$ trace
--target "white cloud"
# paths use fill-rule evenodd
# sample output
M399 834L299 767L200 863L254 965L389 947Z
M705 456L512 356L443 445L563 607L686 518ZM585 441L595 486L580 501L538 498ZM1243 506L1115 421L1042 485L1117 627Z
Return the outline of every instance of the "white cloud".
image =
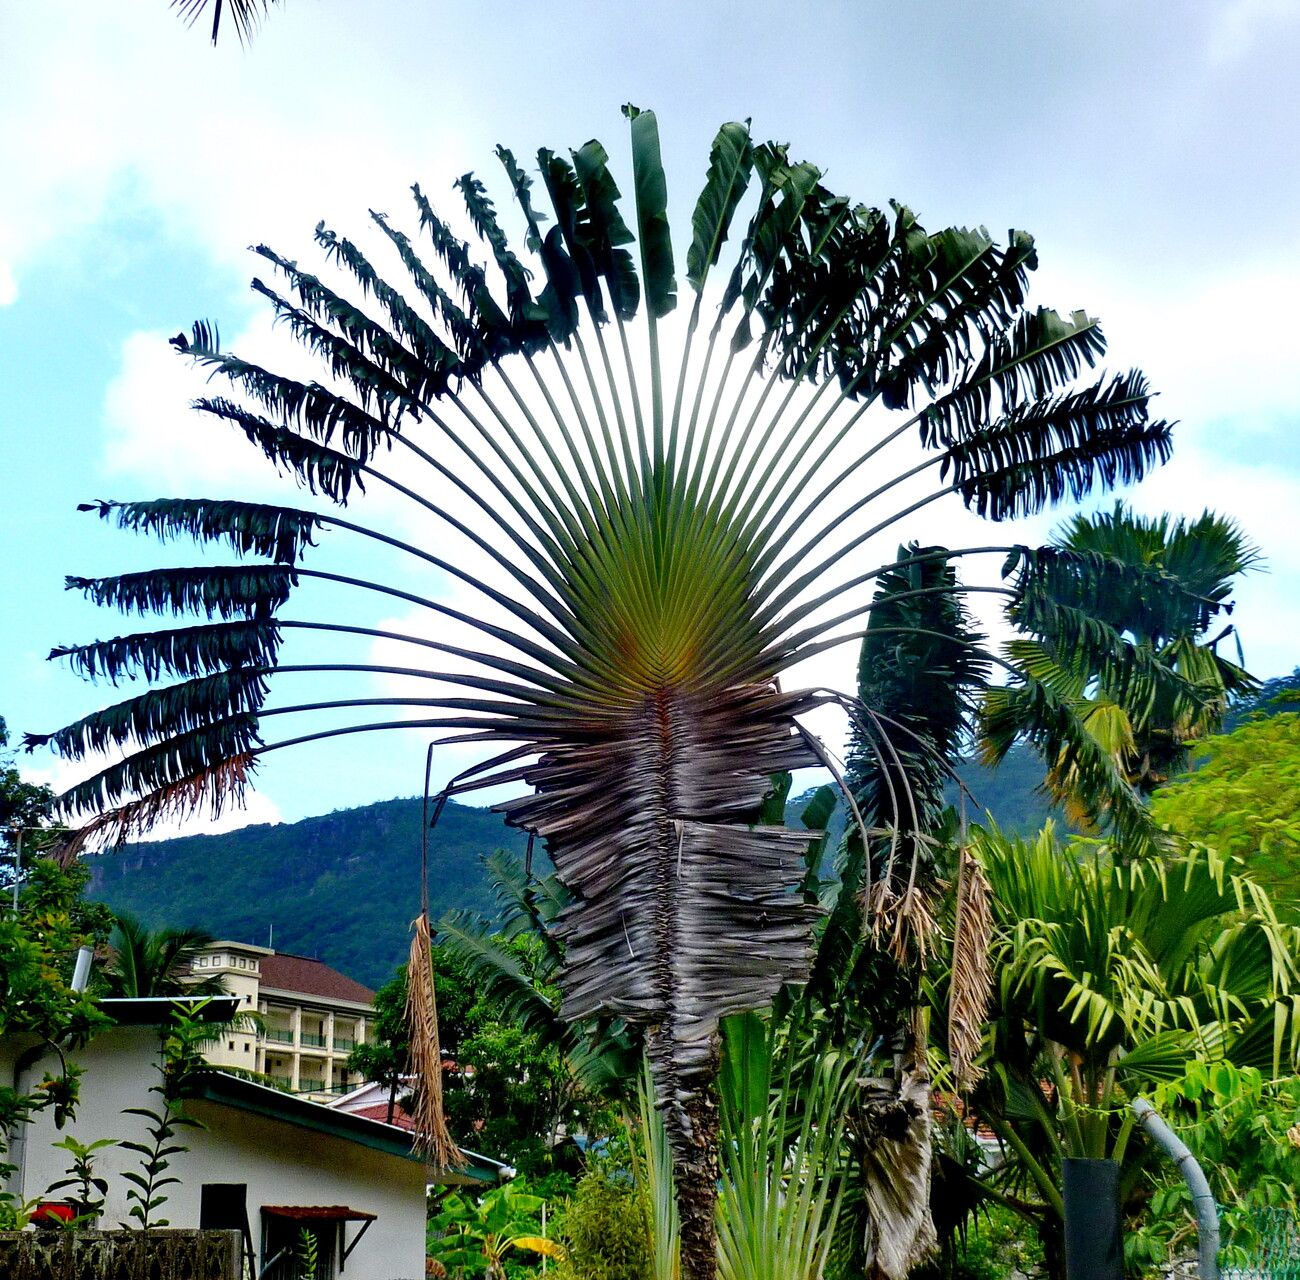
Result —
M104 469L109 476L162 485L167 490L182 494L238 484L266 485L270 467L231 424L194 412L190 402L208 391L203 373L181 358L167 342L168 334L136 331L123 342L121 370L105 390Z
M408 98L355 91L335 94L325 86L352 85L358 42L335 32L324 13L277 14L249 51L230 38L216 50L165 10L148 5L110 7L54 0L5 14L6 74L0 89L0 109L7 120L23 122L0 135L0 170L21 180L11 184L0 217L0 284L0 300L13 300L28 263L55 245L76 244L91 227L146 212L181 242L200 242L215 260L247 271L244 246L266 239L293 255L322 216L348 228L364 218L367 202L406 204L406 188L418 177L409 157L436 154L449 170L463 158L455 140L465 126L442 124L432 111L437 76L415 90L427 107L414 111ZM302 24L312 24L311 57L302 57Z
M1300 13L1300 4L1295 0L1229 0L1219 6L1212 19L1207 48L1208 59L1212 66L1222 67L1239 61L1251 52L1260 40L1275 36L1278 27L1291 23Z

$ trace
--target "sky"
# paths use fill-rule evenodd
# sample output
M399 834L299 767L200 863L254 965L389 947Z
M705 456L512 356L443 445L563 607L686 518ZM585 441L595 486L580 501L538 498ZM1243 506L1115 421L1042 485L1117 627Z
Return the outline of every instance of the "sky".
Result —
M13 733L51 729L113 698L44 659L50 648L126 629L63 587L64 575L119 572L163 562L159 552L74 510L83 500L191 494L297 500L255 456L187 411L203 382L165 343L199 317L213 318L238 349L301 361L269 327L247 283L266 268L246 247L264 241L307 263L317 221L357 235L373 207L413 230L408 186L418 181L439 208L452 207L452 179L473 168L504 198L492 147L505 142L521 157L601 138L626 172L624 102L657 110L675 226L686 227L716 127L727 119L752 118L755 137L780 139L827 171L826 183L872 205L902 199L932 228L953 224L1032 230L1040 252L1032 300L1101 317L1115 369L1140 364L1159 393L1158 413L1178 420L1173 461L1127 496L1139 510L1196 513L1208 506L1235 517L1265 554L1264 568L1241 583L1235 617L1250 668L1267 677L1300 664L1300 355L1293 301L1300 288L1300 0L1185 0L1177 6L1094 0L945 0L623 4L292 0L275 7L247 48L228 31L217 49L158 0L113 5L54 0L0 12L0 347L0 711ZM424 747L410 734L350 738L269 757L241 822L286 820L420 790ZM399 608L348 602L366 626L411 622ZM38 752L27 761L32 775L65 784L68 766ZM846 687L852 654L840 654L815 676ZM1019 526L1017 540L1044 537L1065 509ZM939 533L957 538L973 528L962 514L943 517ZM350 549L335 563L358 571L375 562ZM438 753L436 777L460 767L456 752ZM371 693L393 692L396 678L375 676ZM354 660L393 661L374 647Z

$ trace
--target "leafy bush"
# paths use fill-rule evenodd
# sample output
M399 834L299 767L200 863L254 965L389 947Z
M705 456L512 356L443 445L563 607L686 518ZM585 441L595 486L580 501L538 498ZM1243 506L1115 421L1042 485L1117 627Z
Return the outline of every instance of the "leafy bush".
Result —
M1244 1265L1257 1246L1256 1236L1260 1210L1281 1208L1294 1217L1300 1211L1300 1076L1270 1079L1257 1068L1192 1062L1181 1079L1158 1086L1152 1101L1201 1163L1219 1205L1225 1261ZM1127 1251L1130 1262L1149 1266L1195 1245L1195 1220L1190 1194L1177 1169L1166 1160L1152 1167L1150 1197L1141 1219L1128 1234Z
M586 1174L579 1182L572 1198L564 1208L558 1231L568 1256L554 1271L556 1280L648 1280L650 1269L647 1208L643 1195L627 1175L610 1168L596 1168Z

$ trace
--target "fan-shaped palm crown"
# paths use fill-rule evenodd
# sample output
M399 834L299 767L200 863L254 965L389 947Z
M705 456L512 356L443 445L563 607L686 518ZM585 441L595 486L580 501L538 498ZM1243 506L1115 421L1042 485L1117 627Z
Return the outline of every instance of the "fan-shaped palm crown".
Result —
M854 555L876 532L947 494L995 521L1143 473L1169 452L1168 425L1151 419L1141 374L1081 378L1105 349L1096 320L1025 307L1026 275L1036 264L1032 238L1016 231L1002 247L981 230L926 231L907 208L871 209L828 191L818 170L731 122L715 137L684 260L692 302L679 360L664 358L661 328L679 292L655 115L630 108L632 200L624 202L600 143L537 157L551 225L515 157L498 148L535 267L518 258L480 181L468 174L456 184L489 261L482 264L415 187L423 247L377 212L372 218L404 281L400 289L353 242L319 226L315 239L348 291L259 245L280 283L253 286L330 371L328 381L297 382L221 350L215 329L201 323L174 344L230 385L196 407L231 424L303 486L343 507L365 486L387 486L443 523L448 547L413 546L337 514L240 502L197 500L95 504L100 515L121 527L223 543L255 562L70 580L96 602L136 613L205 614L208 623L129 635L60 651L86 676L180 678L50 735L64 754L130 745L132 753L66 794L66 807L97 814L82 835L124 836L174 811L237 799L259 757L303 738L267 732L295 707L267 703L283 635L292 628L365 633L364 627L284 617L294 587L313 576L383 591L428 609L444 623L435 637L405 637L460 694L422 697L420 719L339 725L338 733L408 725L501 747L454 789L515 781L528 793L504 807L511 821L544 838L573 901L561 918L567 1015L616 1017L644 1027L676 1155L685 1275L711 1275L715 1033L720 1015L766 1004L780 984L805 974L810 910L795 893L807 834L753 825L772 773L818 761L798 717L828 695L780 688L779 677L798 660L859 634L878 573ZM384 583L365 583L300 563L326 529L385 541L478 591L510 624ZM1011 596L1039 578L1048 559L1016 548L1006 568ZM881 470L885 446L907 438L924 449L897 472ZM947 563L961 552L918 553Z

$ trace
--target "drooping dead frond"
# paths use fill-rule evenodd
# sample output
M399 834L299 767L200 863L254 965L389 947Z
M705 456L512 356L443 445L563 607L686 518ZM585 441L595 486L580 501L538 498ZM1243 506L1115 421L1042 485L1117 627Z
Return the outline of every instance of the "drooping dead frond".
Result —
M447 1128L443 1106L442 1059L432 965L431 934L427 915L422 912L414 922L414 934L408 960L406 1017L409 1035L409 1066L415 1082L414 1097L415 1147L436 1169L462 1168L464 1159Z
M990 903L991 891L981 863L966 847L960 850L949 999L948 1030L948 1051L958 1091L965 1092L977 1082L982 1072L975 1062L982 1040L982 1026L986 1013L992 985L989 951L993 925Z
M868 926L874 938L888 949L891 955L901 964L914 964L919 968L924 969L937 926L932 900L932 892L943 888L941 881L928 884L908 883L901 887L881 879L871 886L867 906ZM912 837L918 844L927 839Z
M920 1058L900 1079L871 1079L861 1082L867 1097L864 1112L866 1124L865 1192L870 1220L866 1244L868 1280L901 1280L936 1249L937 1239L930 1208L931 1131L932 1123L931 1082Z
M256 761L252 752L246 752L190 774L116 808L102 813L83 825L68 832L51 851L50 856L64 866L70 865L82 852L121 844L148 831L162 821L183 821L206 809L212 819L218 818L230 803L241 804Z

